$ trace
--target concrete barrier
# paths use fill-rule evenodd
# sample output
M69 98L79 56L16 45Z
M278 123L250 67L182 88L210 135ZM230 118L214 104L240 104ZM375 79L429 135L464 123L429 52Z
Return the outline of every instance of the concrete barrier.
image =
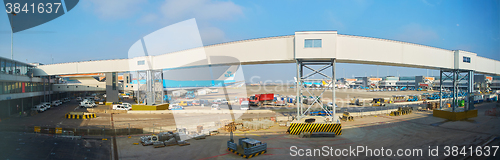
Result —
M478 116L478 111L476 110L472 110L459 112L455 112L442 110L433 110L433 116L436 117L443 118L454 121L462 120L470 118L473 118Z
M132 106L132 110L145 110L149 111L162 110L168 110L169 106L169 104L167 103L163 104L155 105L147 105L133 104Z

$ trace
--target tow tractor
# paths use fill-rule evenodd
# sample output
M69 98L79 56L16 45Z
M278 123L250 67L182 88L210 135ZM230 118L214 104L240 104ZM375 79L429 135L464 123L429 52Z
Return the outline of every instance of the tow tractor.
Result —
M236 129L236 125L233 121L227 125L227 128L230 133L231 131L231 138L228 142L227 140L227 145L228 151L243 157L244 158L250 158L263 154L267 152L267 143L263 143L260 141L253 139L245 137L246 138L241 138L238 140L238 144L234 143L232 136L232 134Z
M350 104L354 105L361 106L364 104L360 103L360 100L355 98L356 97L352 98L350 101Z
M373 98L372 103L371 101L372 106L385 106L385 100L382 98Z

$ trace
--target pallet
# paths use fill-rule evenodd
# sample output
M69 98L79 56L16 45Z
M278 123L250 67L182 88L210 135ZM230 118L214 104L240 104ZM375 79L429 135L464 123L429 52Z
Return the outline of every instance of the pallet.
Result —
M237 129L240 131L249 131L251 129L245 128L241 129Z
M154 146L154 148L161 148L166 146L164 145L157 145L159 146Z

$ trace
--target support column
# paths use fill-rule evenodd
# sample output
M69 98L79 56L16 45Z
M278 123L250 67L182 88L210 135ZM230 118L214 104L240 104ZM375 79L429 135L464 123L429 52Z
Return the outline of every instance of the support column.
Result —
M43 96L43 102L44 102L48 101L45 99L47 99L46 82L47 78L43 77L42 78L43 83L42 81L43 93L44 93Z
M303 117L310 111L312 111L311 108L319 106L320 110L324 111L329 118L333 121L335 121L336 117L334 117L335 111L335 63L336 59L324 60L303 60L297 59L297 118L299 119ZM322 99L325 92L328 88L330 91L329 85L332 85L331 92L332 90L332 99L331 103L333 104L332 111L327 107L323 107L324 105ZM315 91L311 92L305 83L309 83L313 86L319 84L323 86L322 91L319 95L314 92ZM312 97L312 103L309 103L309 99L308 99L307 107L301 107L304 105L300 99L305 93L309 93L307 95ZM332 75L330 76L321 72L327 69L332 69ZM317 74L323 78L321 79L315 79L310 77ZM304 67L311 71L304 76ZM317 69L310 66L322 66L321 68ZM330 80L330 83L325 83Z
M137 95L138 103L142 101L142 103L146 102L146 105L151 105L159 103L163 103L163 70L146 70L144 71L139 71L137 72L138 78L138 85L137 90L138 88Z
M118 92L117 78L118 76L116 72L107 72L106 74L105 72L106 82L106 102L117 102L119 101Z
M335 117L336 113L336 107L335 109L336 103L336 92L335 94L336 88L335 89L336 80L336 76L335 72L336 64L336 59L333 59L332 62L332 76L331 80L332 88L332 106L333 114L332 114L334 119L331 120L335 122L336 122L336 115Z
M301 86L301 81L300 77L302 77L301 71L301 67L302 68L299 60L296 60L297 70L296 90L297 92L296 100L297 114L297 118L300 117L300 108L302 103L301 102L301 94L300 96L301 91L300 91L302 87Z
M52 95L51 90L52 92L51 81L51 76L49 76L48 79L48 84L47 82L48 88L48 101L46 101L51 103L52 101Z
M443 84L443 78L442 80L443 74L443 70L440 70L440 82L439 89L440 87L439 94L439 102L440 106L439 104L439 109L442 109L442 104L443 106L442 100L443 94L442 96Z
M146 105L152 105L154 103L155 99L154 95L152 94L153 90L153 83L152 74L152 70L147 70L146 73L147 78L146 79L146 86L147 84L146 91Z
M468 99L468 106L467 110L471 110L475 109L474 104L474 95L473 97L474 89L474 71L470 71L468 72L469 78L468 76L469 80L467 85L468 89L467 97Z
M453 79L452 82L453 86L452 99L452 112L455 112L456 103L456 99L457 95L456 97L457 87L456 88L457 84L457 71L453 70L455 71L452 71L453 76L452 74Z

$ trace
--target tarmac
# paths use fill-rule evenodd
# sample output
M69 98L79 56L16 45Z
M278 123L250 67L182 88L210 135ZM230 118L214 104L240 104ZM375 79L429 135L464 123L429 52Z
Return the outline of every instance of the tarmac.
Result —
M479 158L462 156L450 157L445 156L445 146L470 147L481 146L488 141L500 135L499 118L484 115L486 110L496 107L497 103L483 103L476 106L479 111L478 117L465 121L448 121L441 118L433 117L431 111L415 111L411 114L393 117L385 114L360 118L356 118L355 121L342 122L343 130L342 135L332 138L301 138L286 133L287 127L281 127L277 125L269 129L265 130L235 131L234 136L236 142L238 138L247 137L256 139L268 144L268 152L251 159L357 159L361 158L380 159L444 159ZM192 145L182 146L173 146L161 148L155 148L151 146L133 145L139 141L138 135L131 138L123 137L117 137L117 142L119 159L197 159L201 160L212 159L241 159L241 157L228 151L226 143L229 139L229 133L222 132L218 135L211 136L201 140L188 140ZM351 149L360 146L372 149L392 149L392 156L367 156L364 151L357 155L339 156L324 156L316 154L316 156L300 156L295 154L296 149L321 149L325 146L332 147L332 149ZM396 155L397 149L422 149L421 155L400 156ZM429 156L429 150L438 147L437 157ZM487 146L500 145L500 141L494 140ZM498 159L500 152L494 157L479 157Z
M432 116L432 111L415 111L411 114L393 117L383 112L373 115L356 116L354 121L342 122L343 134L333 138L301 138L286 133L287 127L280 127L279 122L269 129L261 130L238 131L233 134L236 142L238 138L247 137L254 138L268 144L268 152L252 159L344 159L364 158L377 159L445 159L444 152L444 146L473 147L482 146L485 142L492 141L487 145L500 145L500 139L492 139L500 136L499 117L485 116L486 111L493 108L497 108L498 103L484 103L475 105L479 113L478 117L463 121L450 121ZM127 136L116 136L116 145L112 145L111 136L107 134L110 141L101 141L102 136L84 136L84 140L71 140L67 138L56 138L51 134L34 134L32 126L53 127L72 127L80 129L93 128L128 128L130 123L130 128L149 128L142 133L174 130L177 124L184 122L203 123L218 116L217 120L230 119L229 114L114 114L97 113L97 118L83 120L79 119L64 119L64 114L71 111L86 111L77 107L77 102L70 102L33 116L23 117L14 116L0 121L0 137L4 143L0 146L4 154L0 154L0 159L82 159L86 157L94 159L111 159L113 150L115 150L117 159L163 159L167 158L182 159L238 159L242 158L227 151L226 143L229 139L229 133L224 132L201 140L188 140L192 145L158 148L132 144L139 142L139 135ZM306 157L292 156L295 152L290 150L294 145L299 149L320 149L325 146L341 149L363 146L375 149L382 147L396 151L398 149L423 149L424 156L368 156L364 155L354 156L320 156ZM235 118L250 120L266 119L270 117L284 116L282 111L277 109L276 113L250 114L243 114ZM107 149L100 148L99 152L92 153L77 146L87 144L88 140L94 147L99 145ZM429 147L440 147L437 157L428 156ZM26 151L37 151L30 155L21 154L20 150L24 150L25 145L30 147ZM69 157L73 153L80 158ZM10 130L17 127L21 130ZM376 113L377 107L372 108ZM474 158L492 158L484 157L473 157ZM451 157L459 159L465 157ZM105 108L110 106L98 106ZM39 147L44 149L35 150ZM67 155L63 153L71 153Z

